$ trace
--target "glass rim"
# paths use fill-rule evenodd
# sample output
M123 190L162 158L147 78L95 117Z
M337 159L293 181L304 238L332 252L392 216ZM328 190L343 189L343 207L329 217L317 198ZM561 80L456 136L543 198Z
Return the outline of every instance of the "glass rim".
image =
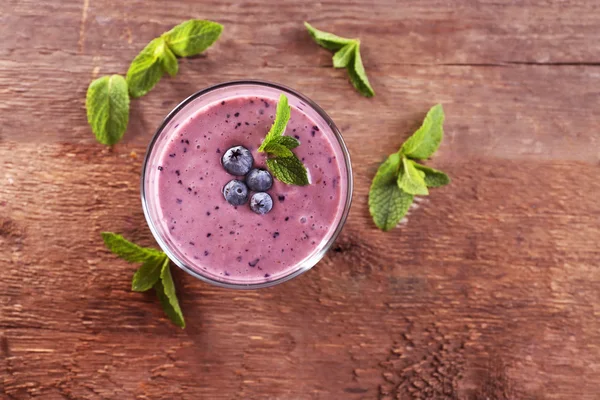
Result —
M353 187L353 178L351 161L349 152L341 133L333 121L325 111L313 101L304 95L286 86L262 80L234 80L212 85L196 92L185 99L172 109L163 120L156 131L147 147L142 167L140 191L143 211L148 226L153 236L162 250L178 267L196 278L219 287L231 289L257 289L274 286L292 279L311 269L322 260L337 238L344 226L347 219L352 201ZM258 283L234 283L224 282L202 274L190 267L176 256L163 239L150 214L145 192L146 186L146 173L149 160L155 145L162 132L173 118L189 104L198 98L215 90L242 85L256 85L278 90L288 93L296 97L309 106L327 123L336 139L344 156L347 178L347 190L344 209L335 229L323 247L317 252L300 262L298 268L287 274L276 279ZM308 265L301 265L308 262Z

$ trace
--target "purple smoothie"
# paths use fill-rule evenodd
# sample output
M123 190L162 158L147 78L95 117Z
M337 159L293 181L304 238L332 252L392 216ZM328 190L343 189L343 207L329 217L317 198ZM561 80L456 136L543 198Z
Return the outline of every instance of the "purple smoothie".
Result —
M206 101L200 106L188 111L184 118L164 129L160 139L152 150L153 156L147 166L148 188L152 195L145 197L154 211L154 223L162 238L181 262L198 274L220 282L247 285L280 279L303 267L322 252L343 218L347 200L348 184L347 171L343 152L333 131L318 114L310 115L309 106L300 102L295 104L290 97L291 117L284 134L297 138L301 144L294 151L308 169L311 184L307 186L288 185L274 179L273 187L268 191L274 203L271 211L264 215L255 214L247 204L233 207L223 198L222 189L233 177L221 165L222 154L231 147L241 145L251 150L256 167L265 168L266 155L256 151L273 123L279 91L269 89L263 93L254 91L254 95L238 91Z

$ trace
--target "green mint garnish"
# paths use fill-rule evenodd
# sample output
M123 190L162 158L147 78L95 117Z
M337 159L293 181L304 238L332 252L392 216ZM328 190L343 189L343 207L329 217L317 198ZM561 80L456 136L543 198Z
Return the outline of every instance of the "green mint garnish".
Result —
M432 156L438 148L441 143L443 136L443 123L445 118L442 106L438 104L429 110L422 125L402 146L401 152L410 158L419 159L426 159Z
M210 47L219 37L223 29L222 25L211 21L199 20L189 20L178 25L169 31L154 39L135 57L130 66L126 75L126 81L117 75L109 77L103 77L91 83L88 89L86 104L88 121L99 142L110 145L117 143L122 137L127 127L129 108L129 96L135 98L143 96L151 90L166 72L173 77L178 73L178 65L177 56L186 57L198 54Z
M425 159L431 157L439 147L443 137L443 129L444 113L441 105L436 105L430 109L421 127L410 137L404 142L399 151L390 155L385 162L381 164L372 182L369 194L369 210L377 227L385 231L394 228L406 214L413 201L415 195L429 195L428 188L444 186L450 182L449 177L442 172L420 164L413 159Z
M169 261L167 257L163 254L160 254L160 256L146 260L134 274L132 282L132 291L142 292L151 289L158 281L160 277L161 271L164 265L168 265Z
M286 127L291 115L291 109L289 106L287 97L283 94L281 94L277 105L275 121L274 122L258 150L260 152L264 152L267 145L274 143L278 143L281 137L283 137Z
M164 253L158 250L150 248L144 248L128 241L120 235L108 232L103 232L102 237L107 248L129 263L141 263L151 259L164 256Z
M267 166L275 178L284 183L303 186L309 184L307 169L292 151L292 149L296 148L300 143L297 139L283 135L290 117L291 110L289 106L287 97L282 93L277 105L275 121L258 150L260 152L265 152L270 156L267 160Z
M168 260L163 265L160 275L160 279L154 287L157 294L165 312L169 317L173 323L182 328L185 328L185 321L178 301L174 284L170 271Z
M288 136L282 136L278 139L278 143L286 147L291 150L299 146L301 144L300 143L296 138Z
M135 272L132 282L132 291L142 292L154 288L165 312L172 322L185 329L185 321L177 299L174 283L170 271L169 259L164 252L150 248L146 248L138 246L126 240L120 235L108 232L103 232L102 237L107 248L124 260L131 263L142 263L141 267Z
M117 143L122 137L128 125L129 109L129 98L126 80L121 75L113 75L99 78L93 81L88 88L86 96L86 106L88 122L98 141L103 144L110 145Z
M351 43L346 45L336 52L333 57L333 64L335 68L343 68L348 67L350 63L354 60L354 56L356 51L357 43Z
M333 34L319 30L311 26L308 22L304 23L310 35L318 45L329 50L336 52L333 57L333 66L336 68L346 68L348 72L351 82L360 94L366 97L371 97L375 94L370 84L365 71L360 53L360 39L355 39L343 38Z
M185 57L196 55L210 47L219 37L223 29L222 25L211 21L197 20L190 20L180 24L149 43L136 57L130 65L127 76L131 97L141 97L151 90L166 71L171 77L176 75L178 71L178 64L176 56Z
M393 153L379 168L373 180L369 194L369 209L375 223L379 228L386 231L394 228L406 213L413 201L413 195L407 193L400 188L397 182L400 168L401 168L401 156L397 153Z
M343 38L331 33L326 32L318 30L310 25L308 22L303 23L307 29L309 34L314 40L318 44L322 47L332 51L336 51L341 49L345 46L350 44L354 44L359 40L353 39Z
M277 179L284 183L289 184L303 186L308 185L309 183L306 169L302 162L292 153L292 157L276 157L267 159L267 165L269 169Z
M356 44L355 56L352 64L348 65L347 69L351 82L354 86L363 96L368 97L373 97L375 93L370 84L365 71L360 54L360 43Z
M160 59L161 64L166 72L172 77L176 76L178 72L178 62L176 57L172 50L168 46L164 46L164 50Z
M280 158L289 158L294 157L294 153L287 147L285 145L278 142L271 142L265 146L263 150L267 153L273 156Z
M151 41L133 60L127 72L127 83L129 87L129 92L131 96L135 98L140 97L146 94L156 85L163 75L165 71L165 65L169 65L169 70L174 69L170 66L173 60L169 61L168 50L165 40L161 37Z
M399 169L398 186L408 194L417 195L428 195L429 193L424 179L425 173L418 170L415 166L416 163L404 156L402 158L402 166L404 167Z
M429 187L440 187L446 185L450 183L450 179L446 174L442 172L426 166L414 162L414 167L421 171L425 174L424 178L425 184Z
M166 41L170 49L179 57L188 57L196 55L202 52L212 45L220 36L224 26L215 22L203 20L189 20L178 25L162 35Z

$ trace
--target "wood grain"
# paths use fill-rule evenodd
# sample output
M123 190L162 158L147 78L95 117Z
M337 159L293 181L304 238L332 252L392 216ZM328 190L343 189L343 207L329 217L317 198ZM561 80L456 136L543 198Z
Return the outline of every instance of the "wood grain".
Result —
M0 399L451 399L455 400L514 399L597 399L600 392L600 274L600 201L599 117L600 5L597 1L462 1L278 2L276 8L268 2L179 1L169 2L95 0L63 1L4 0L0 8L0 110ZM239 78L267 79L294 87L318 102L340 126L352 154L356 187L350 219L332 251L314 270L281 286L247 293L210 287L176 269L174 273L188 327L183 331L168 323L154 295L129 292L134 267L115 258L102 247L98 233L109 229L141 244L153 245L139 201L139 175L146 144L165 114L182 99L207 85ZM222 39L203 56L182 61L177 78L164 78L150 94L133 102L129 129L123 142L111 149L97 144L86 123L83 97L92 77L125 72L131 59L150 39L191 16L216 20L226 25ZM374 229L366 205L369 183L379 163L413 131L434 102L443 102L447 114L446 138L432 165L449 173L453 184L416 203L402 227L385 234ZM330 54L314 45L301 26L305 19L322 29L362 38L364 63L377 94L370 101L354 93L343 71L331 69Z

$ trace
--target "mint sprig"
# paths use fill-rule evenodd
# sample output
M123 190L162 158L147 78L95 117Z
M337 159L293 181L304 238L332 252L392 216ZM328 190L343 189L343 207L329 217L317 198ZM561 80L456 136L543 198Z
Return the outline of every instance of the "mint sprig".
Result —
M372 182L369 194L369 209L376 226L382 230L387 231L395 227L406 214L413 201L415 195L429 195L429 188L440 187L450 183L449 177L444 173L416 162L415 159L426 159L432 156L438 148L443 138L443 128L444 114L442 106L438 104L430 109L421 127L410 137L405 141L398 152L391 154L385 162L381 164Z
M316 29L307 22L304 22L309 34L317 44L329 50L336 52L333 57L333 66L336 68L346 68L348 72L351 82L359 93L366 97L372 97L375 93L371 86L365 71L360 52L360 40L345 38L326 32Z
M150 248L146 248L138 246L126 240L120 235L109 232L103 232L102 237L107 248L124 260L131 263L143 263L133 275L132 286L132 291L142 292L154 288L166 314L175 325L185 328L185 321L177 298L174 283L170 271L170 260L164 252Z
M140 52L132 62L127 73L127 80L132 97L140 97L149 92L166 72L175 77L178 71L178 64L175 56L186 57L197 55L212 45L220 36L223 26L215 22L202 20L189 20L178 25L169 31L154 39Z
M129 112L129 97L138 98L148 93L160 80L166 71L172 77L177 75L179 67L177 57L188 57L201 53L213 44L220 36L224 27L216 22L192 19L181 23L159 37L152 40L133 60L124 79L118 75L106 76L93 81L89 86L86 99L86 106L88 121L99 142L108 145L116 144L122 137L127 127Z
M303 164L293 152L292 149L296 148L300 143L297 139L284 135L285 130L291 114L291 110L286 96L282 93L277 105L275 121L266 136L258 150L260 152L265 152L270 156L267 160L267 166L275 178L284 183L302 186L309 184L308 173L306 168Z

